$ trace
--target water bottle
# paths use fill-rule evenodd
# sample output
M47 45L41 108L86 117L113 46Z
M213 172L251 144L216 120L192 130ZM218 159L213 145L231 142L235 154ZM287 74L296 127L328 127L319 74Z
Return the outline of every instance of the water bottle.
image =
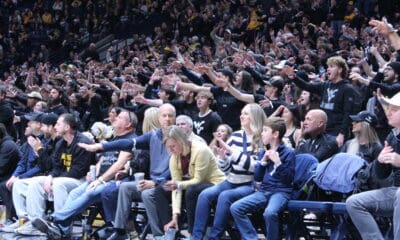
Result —
M91 239L92 228L90 224L87 223L87 219L85 217L82 221L82 240L87 240Z
M90 165L90 175L91 181L95 181L96 179L96 166L94 165Z

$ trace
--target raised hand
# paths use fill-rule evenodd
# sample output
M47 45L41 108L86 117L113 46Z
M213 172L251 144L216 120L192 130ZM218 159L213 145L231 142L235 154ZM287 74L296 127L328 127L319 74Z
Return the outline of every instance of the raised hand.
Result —
M382 21L376 20L374 19L369 21L369 23L372 27L373 25L373 30L385 36L388 36L393 30L393 26L386 21L388 20L384 17L383 16Z

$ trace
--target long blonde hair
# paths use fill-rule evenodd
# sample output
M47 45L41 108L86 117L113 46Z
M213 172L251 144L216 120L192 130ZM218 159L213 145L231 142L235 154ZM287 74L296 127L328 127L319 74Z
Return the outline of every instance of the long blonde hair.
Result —
M144 116L142 128L143 133L145 133L149 132L158 128L160 128L160 124L158 118L159 108L155 107L150 107L145 111Z
M250 120L250 128L253 134L253 138L251 144L253 151L257 151L262 145L261 136L263 125L267 118L265 113L261 106L255 103L248 103L243 109L247 108L249 112Z
M347 153L358 154L360 146L359 140L362 136L366 141L366 144L369 149L375 143L380 143L380 142L379 138L375 130L369 123L365 122L360 122L361 125L360 132L355 133L355 138L351 139L346 151Z

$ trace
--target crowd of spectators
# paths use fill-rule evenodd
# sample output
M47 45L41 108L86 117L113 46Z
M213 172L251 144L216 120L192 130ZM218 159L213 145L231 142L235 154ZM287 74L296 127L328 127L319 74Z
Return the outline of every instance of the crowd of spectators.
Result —
M22 144L31 136L24 131L32 120L32 113L52 112L58 115L71 114L78 120L76 130L93 132L95 142L104 139L105 130L93 126L97 121L112 125L122 108L135 113L139 119L134 127L137 135L141 134L146 109L169 103L176 108L176 116L181 115L183 126L192 126L191 137L203 137L206 143L219 147L216 131L231 132L243 128L242 117L246 104L259 104L267 117L273 116L285 119L285 134L281 136L286 146L295 149L297 153L311 153L321 161L335 153L344 145L344 151L355 151L348 139L359 139L353 122L363 122L367 117L354 118L358 112L366 110L376 117L373 126L382 144L394 125L389 123L380 96L392 98L400 91L400 41L396 31L400 26L400 2L393 0L380 1L354 0L223 0L219 1L183 0L154 1L136 0L77 0L71 1L57 0L13 1L0 1L0 121L17 143ZM130 37L133 43L121 49L110 46L103 61L92 42L81 56L77 55L86 45L81 40L83 35L88 35L90 41L111 32L118 37ZM49 53L58 51L63 55L63 63L59 65L51 64ZM376 159L380 146L374 146L374 153L368 153L368 162ZM316 141L325 148L323 153L316 151ZM152 230L162 232L159 226L152 226ZM0 178L9 179L11 172ZM359 147L356 152L370 150Z

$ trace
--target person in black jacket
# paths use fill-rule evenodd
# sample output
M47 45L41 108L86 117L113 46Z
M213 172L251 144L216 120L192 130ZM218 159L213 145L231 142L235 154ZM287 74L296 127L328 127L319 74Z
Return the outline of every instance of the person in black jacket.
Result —
M15 132L13 126L14 112L12 107L11 106L6 100L7 88L3 86L0 86L0 123L4 124L5 128L6 126L7 133L12 135L13 137Z
M63 91L60 87L53 87L50 91L48 99L48 105L49 107L48 112L53 112L59 115L66 113L68 113L68 108L64 105L65 97Z
M383 99L388 106L386 113L389 125L394 127L391 132L387 137L384 146L377 159L375 169L377 177L381 179L387 178L391 173L393 177L393 186L380 188L380 189L368 191L353 195L346 200L346 208L353 222L363 239L384 239L383 235L380 230L373 216L381 215L388 216L393 215L393 239L400 239L400 189L399 190L400 182L400 92L389 99Z
M338 152L338 147L334 137L330 136L325 132L327 120L327 114L323 111L319 109L315 109L309 111L306 115L302 127L302 135L303 139L299 140L298 146L296 148L296 154L307 153L312 155L317 158L320 162L330 157Z
M9 178L16 167L19 159L20 159L21 155L18 147L16 144L8 134L5 125L2 123L0 123L0 181L3 181Z
M354 113L358 112L360 107L355 104L355 100L358 96L354 88L350 82L346 78L348 70L347 62L341 57L335 56L329 58L327 62L328 68L328 77L329 81L323 82L308 82L308 77L303 71L299 71L296 76L294 73L294 69L288 66L285 66L284 71L294 82L300 88L321 96L320 108L327 114L328 120L326 130L328 134L335 136L339 147L343 145L347 134L350 128L351 124L349 116Z
M77 145L78 142L92 143L87 137L77 131L78 123L72 114L62 114L58 119L55 128L57 135L63 137L57 143L54 151L51 157L53 160L53 168L47 176L32 177L27 189L25 201L25 209L19 209L23 215L18 216L29 220L38 217L44 217L46 206L46 200L54 201L54 210L56 211L62 208L70 191L80 185L89 170L89 166L94 163L94 154L86 151ZM21 234L31 234L40 232L33 227L30 222L18 228L14 232Z

